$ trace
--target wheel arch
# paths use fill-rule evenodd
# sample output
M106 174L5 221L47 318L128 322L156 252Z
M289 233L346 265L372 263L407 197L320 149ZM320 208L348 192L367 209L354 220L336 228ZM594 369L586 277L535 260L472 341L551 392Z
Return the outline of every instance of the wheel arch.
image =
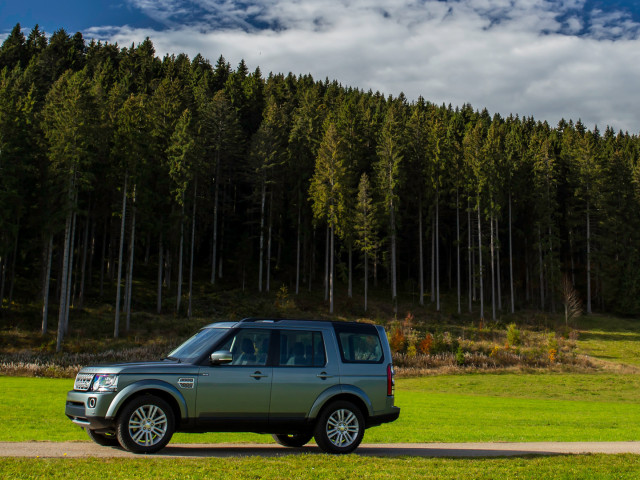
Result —
M372 403L364 391L354 386L346 385L337 385L322 393L311 408L308 417L311 420L315 420L327 406L333 402L342 400L351 402L359 408L367 423L373 412L373 408Z
M146 395L154 395L161 398L169 404L173 411L176 424L176 428L181 422L181 421L188 418L188 409L185 399L177 389L168 383L162 382L143 381L125 387L114 399L109 407L106 416L107 419L115 419L123 406L131 400Z

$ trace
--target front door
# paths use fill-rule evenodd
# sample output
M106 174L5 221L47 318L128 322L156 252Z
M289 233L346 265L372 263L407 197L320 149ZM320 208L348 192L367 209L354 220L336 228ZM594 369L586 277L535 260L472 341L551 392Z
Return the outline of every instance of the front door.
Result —
M233 358L231 363L224 365L208 365L200 367L196 405L199 425L211 430L225 431L260 431L266 427L268 420L273 372L272 367L266 367L271 338L271 331L264 329L240 329L223 345L217 349L231 351Z

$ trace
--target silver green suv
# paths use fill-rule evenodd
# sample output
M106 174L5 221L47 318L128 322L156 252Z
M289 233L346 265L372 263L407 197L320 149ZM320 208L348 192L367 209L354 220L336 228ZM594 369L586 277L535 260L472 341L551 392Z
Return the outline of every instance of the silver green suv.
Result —
M360 323L294 320L246 319L238 322L216 323L206 326L159 362L129 363L85 367L77 375L73 390L68 392L65 413L75 423L86 429L90 438L100 445L121 445L124 449L138 453L153 453L167 445L174 432L242 431L271 434L280 445L300 448L313 438L323 451L333 453L349 453L359 445L367 428L396 420L401 410L394 405L394 373L389 345L383 327Z

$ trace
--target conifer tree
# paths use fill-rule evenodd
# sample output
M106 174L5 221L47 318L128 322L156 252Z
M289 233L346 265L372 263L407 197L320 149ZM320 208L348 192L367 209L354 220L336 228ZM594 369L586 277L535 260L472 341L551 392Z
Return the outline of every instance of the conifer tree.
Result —
M403 110L405 105L399 100L392 102L386 114L377 149L378 159L374 166L376 173L378 188L383 199L384 210L388 216L389 226L390 267L391 281L391 296L395 314L398 310L397 289L397 241L396 220L398 204L398 185L400 177L400 166L404 153L403 143L405 123Z
M314 217L319 220L326 220L329 230L329 313L334 314L334 285L335 237L336 231L340 232L344 211L344 201L346 173L344 146L334 123L330 122L327 127L323 140L318 151L314 174L311 180L309 195L312 205Z

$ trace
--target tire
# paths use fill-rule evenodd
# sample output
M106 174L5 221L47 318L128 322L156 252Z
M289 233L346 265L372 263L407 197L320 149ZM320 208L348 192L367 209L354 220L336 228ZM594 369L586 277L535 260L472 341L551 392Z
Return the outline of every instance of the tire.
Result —
M346 454L355 450L361 442L364 434L365 426L365 422L364 417L359 408L350 402L346 401L336 401L323 410L319 417L315 428L314 435L317 444L321 450L327 453L340 454Z
M116 432L119 443L124 449L134 453L154 453L165 447L169 442L174 432L175 422L173 410L167 402L160 398L152 395L146 395L135 398L125 405L118 417L116 425Z
M115 446L119 446L118 438L115 433L98 433L95 431L87 428L86 430L89 437L92 441L99 445L112 447Z
M309 442L313 438L312 434L299 433L301 434L272 434L273 439L279 444L286 447L300 448Z

